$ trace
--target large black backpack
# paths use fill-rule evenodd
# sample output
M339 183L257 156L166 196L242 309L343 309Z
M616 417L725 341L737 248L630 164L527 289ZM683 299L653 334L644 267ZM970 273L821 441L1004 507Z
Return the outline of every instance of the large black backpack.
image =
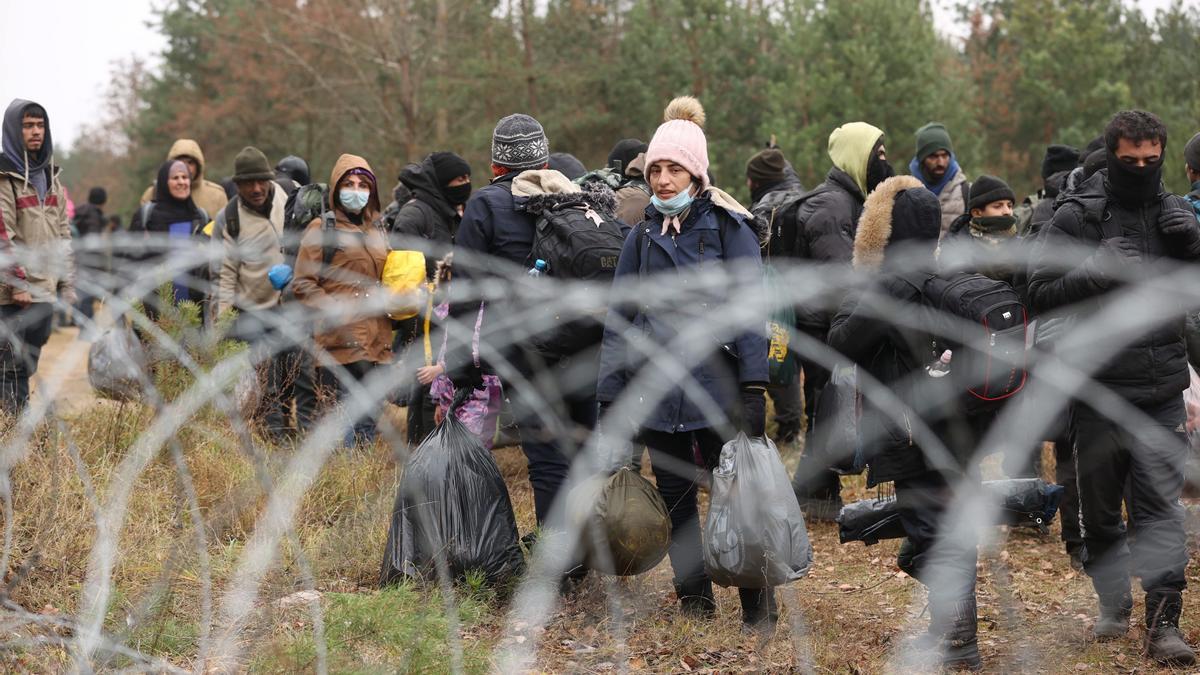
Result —
M560 201L541 211L536 220L534 238L529 259L530 267L539 258L548 264L547 274L562 279L589 281L611 281L615 273L617 263L624 240L621 224L616 219L607 217L591 207L582 197L578 200Z
M966 392L965 398L968 409L973 411L992 410L1022 390L1027 378L1026 366L1029 344L1027 333L1027 312L1019 296L1009 284L977 273L959 272L943 275L933 274L924 283L923 293L926 303L935 310L959 319L943 334L954 353L950 367L952 382Z
M770 246L769 252L776 253L781 247L785 220L793 220L787 217L808 194L801 189L792 189L788 190L777 190L769 193L751 207L754 222L753 228L762 246ZM786 227L790 230L795 224L790 222Z
M754 211L756 220L759 220L759 211L763 212L764 217L768 216L765 210L770 209L769 218L766 222L769 227L767 249L770 256L777 257L793 257L808 258L808 252L800 248L800 233L804 224L799 222L797 218L799 208L803 203L820 194L827 192L831 189L826 183L821 183L810 191L804 192L786 192L777 201L767 202L767 198Z
M617 263L624 240L621 223L614 218L608 217L590 205L584 192L576 199L560 199L545 203L536 215L534 238L528 263L531 268L539 258L547 263L546 274L554 278L594 282L608 288L615 274ZM568 355L599 344L602 339L606 302L598 302L595 308L576 319L565 321L556 316L550 317L551 328L534 339L542 352L558 355Z

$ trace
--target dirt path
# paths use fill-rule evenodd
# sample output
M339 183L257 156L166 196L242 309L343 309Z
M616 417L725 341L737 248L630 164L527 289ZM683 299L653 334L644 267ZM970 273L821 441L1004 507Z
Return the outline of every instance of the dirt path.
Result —
M87 362L90 343L78 339L80 329L73 327L55 329L41 354L38 375L30 386L36 394L49 388L54 388L58 412L67 415L74 415L84 411L97 400L87 378Z

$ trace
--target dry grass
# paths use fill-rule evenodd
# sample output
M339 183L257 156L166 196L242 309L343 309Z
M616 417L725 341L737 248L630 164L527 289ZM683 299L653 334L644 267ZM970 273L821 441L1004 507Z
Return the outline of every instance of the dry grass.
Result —
M504 625L505 606L484 588L459 588L459 617L465 669L475 673L493 668L495 655L515 644L537 643L537 669L545 672L680 671L750 671L881 672L906 635L924 628L922 589L895 568L896 543L839 546L834 525L811 524L816 556L814 573L781 593L783 620L773 636L759 637L742 634L736 592L718 588L719 615L700 624L677 613L667 564L632 580L590 579L547 620L544 630ZM443 601L437 590L409 587L381 592L374 588L397 477L391 451L383 445L335 453L305 496L294 529L323 597L331 668L337 672L446 670L449 666ZM67 434L45 424L13 473L14 555L7 572L11 600L34 613L66 617L76 611L94 534L88 484L104 499L113 471L151 415L139 406L101 402L66 424ZM1125 640L1099 645L1087 639L1094 603L1089 581L1071 570L1056 537L1023 531L1005 532L980 555L980 641L985 660L995 672L1157 672L1141 656L1140 625ZM121 643L188 668L200 640L201 573L183 491L170 455L164 452L141 475L132 496L106 627ZM240 452L223 420L201 413L179 436L206 523L205 539L218 594L229 578L266 498L254 462ZM287 547L263 586L257 623L246 632L245 667L262 673L311 669L315 653L311 623L306 613L280 609L275 602L304 587L297 552ZM0 651L0 665L19 670L59 671L71 665L61 647L15 644L33 637L66 636L70 631L25 627L6 619L8 649ZM495 453L510 489L522 532L533 527L533 503L520 450L508 447ZM1184 630L1192 644L1200 643L1195 594L1186 594ZM267 471L274 477L290 450L267 449ZM862 481L846 481L847 498L863 497ZM610 613L612 593L620 600L621 615ZM1200 569L1192 562L1187 577L1194 582ZM129 662L115 659L102 665L116 669ZM71 454L76 447L84 475Z

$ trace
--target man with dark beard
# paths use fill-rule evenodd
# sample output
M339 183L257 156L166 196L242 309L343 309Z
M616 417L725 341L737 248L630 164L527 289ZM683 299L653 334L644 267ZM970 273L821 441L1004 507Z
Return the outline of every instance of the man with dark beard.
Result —
M1147 320L1140 326L1113 326L1114 332L1133 332L1122 341L1123 347L1093 375L1099 385L1123 398L1134 410L1119 420L1079 402L1072 402L1069 424L1074 445L1084 546L1083 564L1099 597L1100 615L1093 632L1098 640L1118 639L1127 632L1133 604L1130 589L1130 573L1140 577L1145 597L1148 654L1158 662L1186 667L1195 663L1195 654L1184 641L1179 626L1188 554L1180 498L1187 447L1182 434L1185 416L1182 392L1189 384L1182 316L1177 319ZM1106 169L1096 173L1065 198L1040 238L1031 269L1030 296L1036 312L1069 305L1091 315L1102 307L1108 292L1120 289L1125 278L1153 282L1156 263L1170 259L1192 261L1200 257L1200 224L1184 199L1166 192L1161 183L1168 130L1156 115L1135 109L1116 114L1105 130ZM1095 253L1074 268L1064 269L1062 254L1072 246L1095 246ZM1128 542L1121 504L1127 489L1129 516L1138 534Z
M943 124L932 122L920 128L916 133L916 145L915 154L909 165L909 173L923 182L925 187L938 197L942 215L941 228L944 234L953 222L965 212L970 186L953 150L950 135Z

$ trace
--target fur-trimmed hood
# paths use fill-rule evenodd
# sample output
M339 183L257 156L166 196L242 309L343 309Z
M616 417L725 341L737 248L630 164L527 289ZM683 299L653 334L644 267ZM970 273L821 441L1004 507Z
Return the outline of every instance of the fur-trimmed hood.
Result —
M887 248L897 240L929 240L931 257L940 233L940 207L937 197L925 188L919 179L911 176L895 176L880 183L866 199L854 241L853 266L857 269L878 269L883 266Z
M582 186L575 184L560 172L552 169L524 171L513 181L512 194L518 201L519 208L528 213L537 215L548 209L565 204L584 203L607 219L614 219L617 206L615 194L609 186L601 181L585 181Z

